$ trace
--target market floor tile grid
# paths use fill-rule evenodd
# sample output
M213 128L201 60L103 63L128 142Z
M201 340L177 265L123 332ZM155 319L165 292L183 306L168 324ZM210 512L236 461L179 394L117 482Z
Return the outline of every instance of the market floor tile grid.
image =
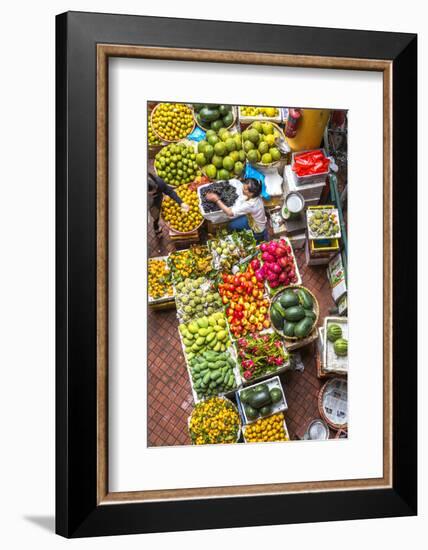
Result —
M188 375L178 333L178 323L175 310L155 311L148 309L148 431L147 436L148 446L167 446L186 445L191 443L187 428L187 420L193 408L193 399ZM286 420L291 439L301 438L311 420L318 417L318 394L323 382L317 378L315 359L315 344L299 349L304 367L304 372L293 371L284 373L280 376L284 389L288 405ZM299 250L295 253L304 285L316 295L320 306L320 319L329 314L334 305L324 266L305 266L305 255L303 250ZM163 256L175 249L174 243L169 242L166 226L163 227L163 238L157 240L150 225L149 232L149 256Z

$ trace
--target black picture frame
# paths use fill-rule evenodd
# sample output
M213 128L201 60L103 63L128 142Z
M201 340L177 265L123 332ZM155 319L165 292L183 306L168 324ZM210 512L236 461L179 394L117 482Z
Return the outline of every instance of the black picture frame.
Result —
M56 17L56 425L56 533L66 537L78 537L326 521L415 515L417 510L417 187L417 35L410 34L148 17L69 12ZM97 169L96 116L96 47L99 43L275 53L323 57L340 57L367 60L388 60L392 62L393 93L392 124L393 229L392 236L393 258L393 481L392 488L173 501L97 504L97 461L96 290L96 173Z

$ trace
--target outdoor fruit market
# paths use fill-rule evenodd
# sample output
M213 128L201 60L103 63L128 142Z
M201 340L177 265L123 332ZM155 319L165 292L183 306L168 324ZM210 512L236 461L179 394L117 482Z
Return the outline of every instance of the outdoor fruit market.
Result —
M148 103L147 136L148 160L148 283L147 436L148 446L263 443L348 438L347 385L349 343L347 293L347 111L295 107L165 103Z

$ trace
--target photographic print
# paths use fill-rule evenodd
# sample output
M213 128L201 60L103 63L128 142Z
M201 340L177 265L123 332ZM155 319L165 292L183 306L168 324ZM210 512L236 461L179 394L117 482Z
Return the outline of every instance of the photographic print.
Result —
M148 101L147 136L147 190L148 276L147 441L149 447L191 445L265 443L348 438L347 389L348 357L347 258L347 111L286 106L240 105L180 102Z

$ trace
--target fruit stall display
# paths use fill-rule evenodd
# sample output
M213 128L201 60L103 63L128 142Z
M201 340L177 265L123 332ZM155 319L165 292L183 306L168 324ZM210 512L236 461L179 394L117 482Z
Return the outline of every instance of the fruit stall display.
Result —
M346 374L348 369L348 322L347 317L324 317L324 331L325 337L323 362L325 371L340 374Z
M212 256L207 246L201 245L194 245L187 249L173 252L169 254L167 262L171 273L171 278L174 284L189 278L197 278L209 274L212 269Z
M195 402L213 396L222 396L235 391L239 385L239 378L236 371L236 364L235 360L229 351L218 351L206 350L200 354L196 355L188 362L191 384Z
M149 116L148 114L147 130L148 134L147 139L149 147L162 146L164 143L160 138L154 131L152 127L150 114Z
M208 241L208 246L212 256L212 262L213 268L224 273L230 272L234 266L239 265L240 262L250 256L254 255L257 251L255 238L252 232L248 230L227 232L226 230L222 230L217 233L216 237Z
M193 142L186 141L179 143L173 143L165 146L156 154L154 164L155 172L169 185L175 187L180 186L194 181L197 176L202 175L196 162L196 148Z
M242 137L240 132L231 132L223 128L217 132L213 130L208 130L204 139L198 143L197 152L195 159L197 164L204 174L212 180L227 180L241 175L244 169L246 155L242 148Z
M187 204L190 208L188 212L184 212L181 207L173 199L168 196L164 196L162 203L161 212L162 217L166 225L171 229L179 233L186 233L194 231L200 227L204 220L199 210L199 202L197 192L190 189L189 185L182 185L176 189L177 195L181 198L183 202Z
M191 439L193 444L197 445L210 444L237 443L240 437L241 429L241 422L239 414L234 404L229 400L223 397L213 397L196 404L189 418L188 426Z
M283 413L278 413L266 418L260 418L255 422L244 427L243 430L244 442L249 443L275 442L282 441L289 441L290 439L288 431Z
M252 260L244 270L238 272L234 275L225 273L221 275L222 282L218 284L219 293L226 308L226 314L229 327L231 333L235 339L257 331L261 331L270 327L269 310L269 300L265 294L265 288L263 282L258 281L255 275L255 263L259 260Z
M196 123L204 130L210 130L218 131L223 128L230 128L234 123L236 119L236 115L235 108L230 105L206 104L193 104L193 108L194 110Z
M206 315L211 315L222 308L222 299L214 287L213 282L203 277L195 279L188 278L183 281L179 282L174 285L176 297L177 316L181 322L186 323L196 318Z
M179 103L159 103L153 110L151 114L151 125L153 130L162 141L175 142L184 138L191 133L195 125L192 109L187 105Z
M243 148L246 154L246 158L251 164L256 165L269 166L277 162L281 159L281 152L279 148L279 142L285 139L283 132L279 126L273 123L256 121L251 124L247 129L242 132Z
M272 325L276 332L288 340L297 340L306 338L313 330L316 326L318 320L319 310L319 305L314 295L306 288L299 285L294 287L289 287L279 292L273 297L270 308L270 317Z
M281 123L282 119L282 109L278 107L268 107L246 106L239 106L239 119L241 123L250 123L256 120L264 121L268 121L277 123Z
M267 243L261 243L259 247L260 249L260 266L256 271L256 279L265 281L268 289L270 293L274 293L287 286L296 284L301 285L301 278L293 249L288 238L282 238L278 240L272 240Z
M206 351L223 352L227 350L230 344L230 339L226 321L223 312L216 312L208 316L203 316L195 320L188 323L179 323L179 331L181 336L183 347L187 360L190 361L197 355Z
M174 289L172 283L171 276L166 257L156 257L148 259L148 296L149 304L156 303L173 299L174 293Z
M256 380L270 376L286 369L289 365L289 355L284 345L282 338L271 330L260 333L256 333L240 338L235 342L241 379L242 384L247 384Z
M228 180L223 181L218 181L201 186L199 192L202 215L213 212L217 212L221 210L219 206L206 198L207 193L216 193L224 204L228 207L232 207L235 203L239 196L235 186L231 184Z
M250 424L260 418L268 417L279 412L286 410L288 407L279 377L276 376L261 383L256 384L237 391L237 402L244 424Z
M307 218L308 234L310 239L321 239L325 238L330 239L336 239L341 237L341 232L337 209L327 205L322 206L324 207L309 207L307 210Z

